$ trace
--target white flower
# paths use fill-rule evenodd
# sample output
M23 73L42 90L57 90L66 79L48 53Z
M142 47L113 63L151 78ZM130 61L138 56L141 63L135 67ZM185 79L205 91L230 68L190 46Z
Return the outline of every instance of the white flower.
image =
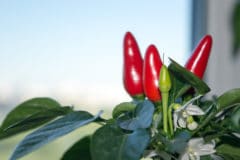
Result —
M196 97L195 97L182 106L179 105L177 108L173 108L175 109L173 115L174 125L175 131L177 127L178 128L184 128L188 127L191 131L192 130L196 129L198 125L194 120L192 116L196 116L203 115L205 114L203 110L196 105L191 104L197 99L201 97L201 95Z
M216 152L215 148L214 150L215 145L214 141L213 141L209 143L205 143L203 139L204 138L195 138L190 140L189 139L188 146L186 148L184 153L180 155L180 160L200 160L200 156L209 155L210 155Z

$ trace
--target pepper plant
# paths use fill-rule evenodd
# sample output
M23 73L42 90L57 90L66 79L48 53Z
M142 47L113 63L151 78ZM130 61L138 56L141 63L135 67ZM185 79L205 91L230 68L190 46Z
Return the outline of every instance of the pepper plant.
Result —
M70 106L63 106L56 101L50 98L34 98L21 103L8 114L2 123L0 130L0 140L16 135L23 132L38 128L26 136L16 147L9 159L14 160L18 159L42 147L46 144L83 126L92 123L97 123L101 126L94 133L79 140L62 155L62 160L137 160L141 159L164 160L219 160L223 159L232 160L240 160L240 88L230 90L222 94L211 99L204 98L204 95L208 93L210 89L206 83L201 79L205 70L210 52L212 43L212 39L209 35L202 39L191 57L184 68L175 61L170 59L170 66L163 65L158 52L154 45L150 45L143 60L136 41L131 33L127 32L124 39L124 62L123 81L124 87L129 95L133 98L131 102L123 102L113 107L112 116L110 119L102 118L102 111L94 115L86 111L79 111Z

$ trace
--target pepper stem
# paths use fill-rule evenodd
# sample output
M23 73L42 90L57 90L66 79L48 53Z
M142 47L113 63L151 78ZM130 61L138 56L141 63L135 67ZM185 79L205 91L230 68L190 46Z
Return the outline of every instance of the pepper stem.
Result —
M168 96L169 96L168 92L162 92L162 97L163 111L163 129L166 134L169 135L168 130Z
M173 108L175 104L171 104L169 108L168 109L168 119L170 132L170 136L172 137L174 133L173 125L172 114L172 108Z

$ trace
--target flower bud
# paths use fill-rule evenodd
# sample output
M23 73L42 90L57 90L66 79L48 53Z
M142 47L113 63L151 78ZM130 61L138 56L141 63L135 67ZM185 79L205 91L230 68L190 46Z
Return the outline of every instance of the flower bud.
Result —
M195 121L194 120L192 116L189 116L187 119L187 128L190 130L194 130L198 127L198 123Z
M161 68L160 73L159 83L159 87L161 92L165 92L165 93L170 91L171 87L171 82L170 75L168 69L164 64Z

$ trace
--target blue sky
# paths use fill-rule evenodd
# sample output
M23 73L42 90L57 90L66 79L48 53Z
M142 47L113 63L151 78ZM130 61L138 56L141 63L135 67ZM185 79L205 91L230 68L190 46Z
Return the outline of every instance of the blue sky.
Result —
M122 43L123 37L126 31L131 31L135 36L138 42L143 56L148 45L152 43L157 46L161 54L174 58L179 62L183 64L186 58L185 54L190 54L190 0L185 0L181 1L177 0L162 1L156 0L148 1L138 0L126 1L128 0L116 1L104 0L100 1L64 0L36 0L6 1L2 0L0 6L0 101L8 101L15 96L17 100L27 99L33 96L52 96L62 100L65 103L89 104L92 105L101 103L106 104L111 104L130 99L122 87Z

